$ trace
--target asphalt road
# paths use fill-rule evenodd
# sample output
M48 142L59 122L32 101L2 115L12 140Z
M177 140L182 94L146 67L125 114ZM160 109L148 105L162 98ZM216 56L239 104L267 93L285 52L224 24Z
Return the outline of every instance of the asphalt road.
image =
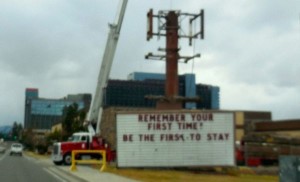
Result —
M64 172L59 168L50 163L45 163L25 155L21 156L9 156L9 149L7 149L5 153L0 153L0 181L11 182L42 182L40 181L47 182L66 182L70 181L79 182L83 182L86 181L76 177L77 176L72 176Z

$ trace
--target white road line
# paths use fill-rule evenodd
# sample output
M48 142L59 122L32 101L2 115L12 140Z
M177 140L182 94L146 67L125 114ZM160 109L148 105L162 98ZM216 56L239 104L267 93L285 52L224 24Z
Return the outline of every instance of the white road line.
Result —
M66 180L74 182L81 182L85 180L78 179L74 176L69 175L64 172L60 171L63 169L59 169L55 167L49 167L48 170L54 173L59 176L64 178Z
M4 159L6 155L4 154L3 154L0 159L0 161Z
M35 163L41 163L41 161L32 157L29 156L23 153L23 157L28 160Z
M4 159L8 154L10 152L6 151L5 152L2 156L1 155L0 161Z
M23 157L28 160L33 162L37 162L37 160L33 158L23 154Z
M44 168L44 170L53 176L57 179L62 182L68 182L57 175L53 172L48 169Z

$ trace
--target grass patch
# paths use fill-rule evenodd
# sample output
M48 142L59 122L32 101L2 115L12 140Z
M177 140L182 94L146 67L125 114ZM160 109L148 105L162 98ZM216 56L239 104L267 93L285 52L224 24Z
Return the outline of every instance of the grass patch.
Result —
M194 181L217 182L254 182L252 181L259 182L278 182L278 176L267 176L251 174L241 174L237 175L227 174L222 173L222 174L216 172L214 173L206 173L186 171L161 169L118 169L114 167L107 167L106 172L114 173L115 174L133 179L146 182L169 182Z

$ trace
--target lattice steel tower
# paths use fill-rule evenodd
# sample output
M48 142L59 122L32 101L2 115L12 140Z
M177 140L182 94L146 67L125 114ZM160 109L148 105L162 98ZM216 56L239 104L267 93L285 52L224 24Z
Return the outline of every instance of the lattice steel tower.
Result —
M158 15L154 15L152 8L147 14L148 23L147 38L148 42L153 36L166 36L166 48L158 48L159 51L163 51L166 53L164 55L160 55L149 53L144 57L147 59L166 60L166 73L165 92L165 96L147 96L148 99L156 99L157 103L156 107L159 109L182 109L182 102L196 102L201 99L198 97L189 98L183 97L178 96L179 89L178 72L178 61L182 58L186 64L190 60L196 57L200 57L200 54L196 54L192 56L180 56L179 52L178 41L179 38L188 38L190 47L192 44L192 40L199 37L202 39L204 38L204 10L201 10L199 14L182 13L179 11L159 11ZM187 36L183 31L179 31L183 22L185 22L187 16L188 17L189 33ZM193 32L193 26L196 22L198 19L200 22L199 30ZM156 18L157 22L157 32L153 32L153 19Z

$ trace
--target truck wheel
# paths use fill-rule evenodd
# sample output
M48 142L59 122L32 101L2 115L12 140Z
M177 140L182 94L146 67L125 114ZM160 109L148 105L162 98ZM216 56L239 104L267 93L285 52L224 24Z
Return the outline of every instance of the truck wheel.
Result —
M66 165L71 165L72 157L71 159L71 155L72 154L68 153L64 155L63 159L63 163Z

